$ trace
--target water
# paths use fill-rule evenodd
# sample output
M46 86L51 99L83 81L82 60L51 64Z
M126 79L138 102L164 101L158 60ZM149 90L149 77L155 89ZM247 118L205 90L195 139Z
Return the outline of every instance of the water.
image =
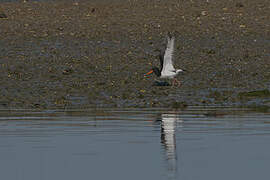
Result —
M190 108L185 110L153 109L127 109L119 110L111 109L80 111L46 111L42 112L28 111L0 111L0 173L1 179L8 180L71 180L78 179L82 180L96 179L100 180L105 179L129 180L148 179L162 180L167 179L197 180L258 179L268 179L270 162L270 112L252 112L247 109L218 108Z

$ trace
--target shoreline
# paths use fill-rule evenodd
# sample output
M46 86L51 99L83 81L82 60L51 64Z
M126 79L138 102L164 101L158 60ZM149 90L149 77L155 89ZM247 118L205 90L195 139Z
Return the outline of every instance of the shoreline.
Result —
M170 0L166 2L156 1L125 1L119 0L108 2L90 2L81 0L76 2L72 1L14 2L0 3L0 13L4 13L8 18L0 18L1 27L0 32L0 82L1 86L0 109L19 108L36 108L44 109L59 108L120 107L170 107L179 108L187 106L215 105L224 106L270 107L270 21L270 2L266 0L259 0L255 2L247 0L228 2L224 0L217 2L188 1L180 2L176 0ZM165 36L169 31L173 33L176 39L175 50L175 67L188 70L177 78L183 82L182 87L178 88L152 86L156 78L152 75L149 79L142 77L146 72L159 63L158 57L159 51L164 45Z

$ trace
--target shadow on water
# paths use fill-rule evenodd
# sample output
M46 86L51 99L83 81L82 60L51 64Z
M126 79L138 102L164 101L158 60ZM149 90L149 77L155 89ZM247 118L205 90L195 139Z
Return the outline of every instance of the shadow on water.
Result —
M258 112L253 112L248 109L220 108L194 108L182 110L156 109L93 109L86 111L75 110L69 111L59 111L55 110L42 112L28 111L0 111L0 173L3 178L9 180L26 179L30 180L47 179L98 179L149 179L208 179L247 179L253 179L257 177L268 177L268 169L270 161L269 151L270 129L270 111Z

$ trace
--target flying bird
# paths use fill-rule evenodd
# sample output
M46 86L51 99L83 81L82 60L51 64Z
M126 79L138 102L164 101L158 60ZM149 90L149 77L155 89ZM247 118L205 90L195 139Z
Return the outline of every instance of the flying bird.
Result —
M166 50L160 53L159 57L160 61L160 68L156 67L153 67L150 72L149 72L144 75L149 75L153 73L158 77L162 79L173 79L172 85L178 84L179 87L182 84L176 78L177 74L184 71L185 70L179 69L175 69L173 65L173 59L172 61L174 50L174 44L175 38L169 34L168 33L167 42Z

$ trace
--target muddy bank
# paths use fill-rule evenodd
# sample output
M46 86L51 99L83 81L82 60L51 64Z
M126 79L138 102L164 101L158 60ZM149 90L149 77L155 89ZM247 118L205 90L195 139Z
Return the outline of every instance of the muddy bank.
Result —
M270 106L270 40L270 4L269 0L215 1L178 1L174 0L164 1L146 1L140 0L134 1L114 0L109 2L105 1L98 2L78 1L9 2L0 3L0 13L5 15L0 20L0 81L1 87L0 108L76 108L99 107L183 107L190 105ZM154 65L159 65L158 57L159 51L164 45L164 37L169 30L176 36L175 66L187 70L177 78L182 82L181 88L161 87L152 86L155 80L154 76L146 79L143 75ZM253 92L258 92L257 96L249 96Z

